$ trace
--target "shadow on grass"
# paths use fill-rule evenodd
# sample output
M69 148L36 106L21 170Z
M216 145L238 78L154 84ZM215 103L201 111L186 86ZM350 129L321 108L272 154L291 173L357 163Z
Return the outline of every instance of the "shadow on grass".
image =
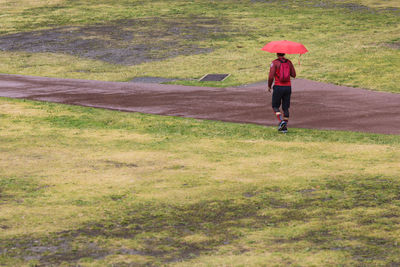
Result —
M154 259L150 265L184 260L196 257L203 253L211 252L221 246L228 244L238 247L245 231L279 230L289 226L301 229L307 227L305 231L295 231L279 237L273 237L264 245L284 254L294 250L304 250L301 244L305 242L312 252L327 250L344 253L360 265L382 261L388 264L400 264L400 248L393 233L399 230L400 207L400 181L381 177L339 177L311 183L309 188L296 188L289 186L284 187L244 188L232 199L200 201L193 204L138 203L133 200L120 199L120 210L104 219L84 225L78 229L56 233L37 239L25 237L0 241L0 255L11 258L34 259L45 265L57 264L64 262L76 263L83 258L101 259L109 255L139 255L148 256ZM98 238L109 240L128 239L138 241L139 247L114 247L110 245L102 245ZM355 226L351 227L342 226L350 223Z

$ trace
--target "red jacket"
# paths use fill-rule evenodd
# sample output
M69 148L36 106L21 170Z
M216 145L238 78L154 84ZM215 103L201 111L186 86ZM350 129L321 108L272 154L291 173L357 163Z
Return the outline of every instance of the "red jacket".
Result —
M268 84L269 87L272 87L273 82L275 79L275 85L286 86L291 86L291 82L283 82L279 81L279 75L280 65L281 63L278 58L271 63L269 75ZM291 61L287 59L289 63L290 67L290 76L294 78L296 77L296 72L294 67ZM282 59L285 59L283 56Z

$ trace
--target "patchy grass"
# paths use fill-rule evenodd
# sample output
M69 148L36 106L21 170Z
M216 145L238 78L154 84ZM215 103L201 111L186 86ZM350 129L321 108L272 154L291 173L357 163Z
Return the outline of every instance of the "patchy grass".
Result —
M296 129L284 136L276 133L276 129L254 125L238 124L110 111L90 108L2 98L0 104L0 254L1 263L11 266L77 264L84 266L121 265L222 266L256 266L268 262L272 265L324 266L329 265L395 265L400 263L398 240L400 211L399 153L400 136Z
M61 265L100 266L108 265L147 266L161 265L178 266L261 266L267 262L272 266L328 266L332 265L359 266L395 266L400 264L399 248L400 136L294 129L288 135L278 135L275 129L255 125L237 124L110 111L90 108L0 98L0 263L7 266ZM192 80L211 72L232 74L226 81L212 85L228 86L265 80L268 63L274 56L259 50L268 40L289 39L303 42L310 50L297 68L302 78L398 93L399 31L398 1L359 0L325 1L223 1L74 1L60 0L10 1L0 0L0 41L4 49L0 53L0 72L57 77L126 81L139 76L154 76L183 79L177 83L210 85ZM35 44L47 35L58 41L52 48ZM130 58L118 53L127 49L140 48L136 57ZM18 49L5 48L19 38L24 40ZM156 54L147 48L157 43L162 44ZM91 52L78 44L99 45ZM141 38L130 37L139 32Z
M393 10L400 9L400 5L399 1L393 0L380 1L370 0L357 0L355 1L343 0L341 1L335 1L337 2L341 2L348 3L355 2L362 5L372 8L382 9L386 9Z
M140 19L122 20L89 26L77 27L62 27L7 35L0 40L0 49L7 51L45 52L62 53L76 55L80 57L98 60L121 65L136 65L144 62L161 60L182 55L200 54L210 52L214 48L200 47L195 42L201 41L206 43L212 40L224 38L232 31L223 21L204 17L200 18L193 17L182 19L166 19L153 17Z
M0 38L4 50L0 52L0 72L17 74L116 81L127 81L136 77L149 76L182 79L175 83L202 85L208 85L195 80L207 73L231 73L230 77L216 86L230 86L266 80L269 63L275 56L259 49L270 40L285 39L303 42L311 52L302 56L302 65L296 67L300 77L326 82L392 92L399 92L398 79L398 65L400 54L395 38L400 32L398 1L371 1L367 0L341 1L274 1L252 0L234 1L230 0L218 1L108 1L51 1L0 2L1 13L0 20L2 26ZM39 36L56 35L53 40L60 40L56 44L38 45ZM18 49L9 47L11 41L21 45ZM153 23L142 23L158 17L162 19ZM297 62L298 56L290 56L293 61ZM158 50L148 50L159 44ZM98 31L99 27L111 32ZM73 29L70 33L62 29ZM85 50L85 45L92 48Z

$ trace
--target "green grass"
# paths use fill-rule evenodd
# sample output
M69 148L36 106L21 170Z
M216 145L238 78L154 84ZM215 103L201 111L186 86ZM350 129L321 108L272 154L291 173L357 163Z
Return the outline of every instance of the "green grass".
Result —
M400 264L400 201L400 136L302 129L291 129L287 135L280 135L270 127L120 112L39 102L0 98L0 265L11 266L59 265L106 266L395 266ZM269 40L286 39L303 42L311 52L302 57L302 65L296 67L300 77L321 81L398 93L399 31L398 1L345 0L341 1L273 1L133 1L70 1L60 0L12 1L0 0L0 36L64 26L106 25L117 20L134 20L164 18L168 25L178 22L188 25L200 17L218 21L225 33L206 35L195 40L179 39L178 53L191 45L215 49L210 53L178 56L131 66L117 65L61 53L0 52L0 72L5 73L100 80L123 81L142 76L157 76L183 79L182 84L228 86L265 80L272 56L259 50ZM214 71L233 74L223 83L200 83L194 80ZM141 42L153 42L148 36L157 35L150 23L140 24ZM95 33L91 38L107 39L111 36ZM170 52L167 48L154 57ZM172 41L168 35L161 41Z
M160 17L173 21L186 21L186 25L191 25L191 19L204 17L223 21L224 32L210 36L202 40L187 40L182 37L176 37L180 43L176 48L177 53L189 44L204 48L214 48L213 52L194 55L183 55L156 61L147 62L132 66L117 65L60 53L0 52L0 73L6 73L116 81L127 81L135 77L148 76L156 76L181 79L180 84L208 85L195 80L207 73L231 73L230 77L223 82L210 85L226 86L243 84L266 80L269 63L275 56L260 50L263 45L271 40L286 39L304 43L310 52L301 57L301 66L296 65L299 77L325 82L365 88L382 91L400 92L398 87L400 54L398 47L399 25L398 1L371 1L367 0L341 1L287 1L283 4L279 1L207 1L203 0L189 1L95 1L53 1L0 2L2 35L71 25L78 26L110 23L116 20L127 20ZM157 34L150 24L141 28L144 38ZM298 56L288 56L297 64ZM105 36L94 35L99 39Z
M111 111L82 107L0 98L0 261L7 266L57 265L106 266L118 265L139 266L159 265L178 266L262 266L268 262L270 266L354 266L382 266L399 264L400 172L400 137L396 135L382 135L348 132L293 129L286 135L279 135L274 128L255 125L229 123Z

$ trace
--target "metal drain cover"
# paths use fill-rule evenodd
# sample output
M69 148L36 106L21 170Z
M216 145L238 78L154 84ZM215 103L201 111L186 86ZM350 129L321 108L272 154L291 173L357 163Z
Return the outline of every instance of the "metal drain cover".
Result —
M207 74L203 76L199 81L222 81L226 79L230 74Z

